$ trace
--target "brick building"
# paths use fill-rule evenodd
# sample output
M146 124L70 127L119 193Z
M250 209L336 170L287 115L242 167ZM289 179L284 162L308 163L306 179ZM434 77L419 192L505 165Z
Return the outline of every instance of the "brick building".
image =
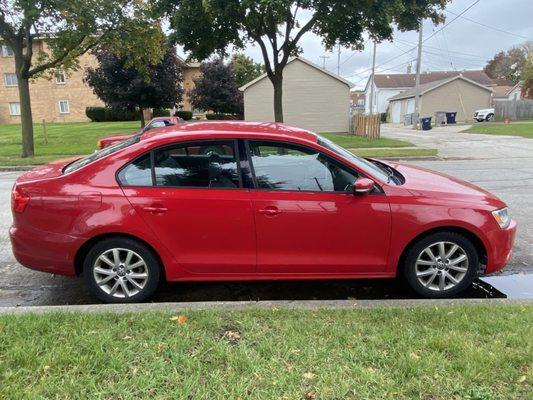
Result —
M48 122L82 122L89 121L85 114L86 107L95 106L104 106L104 104L83 81L86 69L97 65L97 59L88 52L80 57L78 70L66 72L58 68L52 79L41 77L30 82L30 90L33 120L37 123L44 119ZM20 123L20 107L17 80L15 73L15 62L12 51L6 45L0 44L0 124ZM181 104L183 110L191 111L191 107L187 93L195 86L193 80L200 75L199 63L190 63L185 65L183 72L185 94ZM37 54L41 51L46 51L46 42L35 38L33 52Z

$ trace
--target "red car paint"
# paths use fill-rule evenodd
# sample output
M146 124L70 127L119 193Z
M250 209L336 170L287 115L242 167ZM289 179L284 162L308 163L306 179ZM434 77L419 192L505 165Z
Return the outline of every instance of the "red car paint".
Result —
M166 279L172 281L257 280L344 278L389 278L395 276L403 252L417 237L435 228L450 227L466 231L478 238L486 254L486 272L491 273L504 267L510 257L516 226L514 221L505 229L500 228L490 212L505 206L496 196L463 181L418 167L389 163L405 177L405 183L396 185L364 171L353 162L317 144L317 136L307 131L272 123L209 122L172 126L142 135L139 142L69 173L62 172L68 161L52 163L25 173L15 182L13 198L13 222L10 233L15 258L28 268L64 275L79 275L81 271L79 253L82 246L103 235L122 234L135 237L150 245L161 259ZM117 183L116 172L133 159L152 149L179 142L192 142L203 139L264 140L288 142L318 150L374 181L382 193L355 195L351 193L218 188L122 187Z
M150 130L159 128L161 126L156 126L159 122L163 122L170 125L176 125L183 124L186 122L182 119L174 116L175 117L156 117L152 119L146 124L144 128L137 132L128 134L115 135L103 138L98 141L97 144L98 150L109 146L117 142L127 139L136 134L144 134Z

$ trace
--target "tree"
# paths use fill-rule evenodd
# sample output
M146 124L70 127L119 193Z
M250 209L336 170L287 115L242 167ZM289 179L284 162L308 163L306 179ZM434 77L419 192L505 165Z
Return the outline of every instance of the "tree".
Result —
M495 79L502 78L510 80L516 83L520 80L521 71L526 63L526 59L533 49L533 42L529 41L520 46L514 47L505 52L506 51L501 51L494 56L487 64L484 69L485 72L490 78Z
M121 42L129 42L131 47L139 49L138 58L143 60L162 57L158 45L158 28L154 26L149 5L143 0L0 0L0 40L12 49L14 54L21 112L22 144L22 157L34 156L32 115L29 86L30 80L47 74L52 75L57 68L74 69L78 67L77 58L97 46L103 44L110 49ZM46 43L45 52L35 46L36 39L42 40ZM133 46L133 41L141 40L142 45Z
M300 41L306 33L313 32L321 38L325 47L330 50L338 43L342 46L362 50L366 39L362 34L367 31L372 39L379 41L392 39L393 29L390 23L395 23L401 31L417 29L422 18L430 18L436 23L442 22L444 18L442 11L449 0L375 0L371 1L349 0L343 2L326 0L159 0L167 12L175 40L196 59L203 60L215 52L224 55L229 44L241 50L248 43L256 43L261 50L267 75L272 83L274 91L274 109L275 121L283 122L282 96L283 84L283 71L290 57L298 54L301 50L299 46Z
M520 78L522 82L522 91L523 97L529 99L533 99L533 52L530 52L526 61L521 71Z
M242 93L239 91L236 83L235 74L231 65L225 65L221 58L217 58L212 61L203 63L200 68L201 76L195 80L195 87L190 91L191 102L195 108L206 110L210 110L216 113L242 114L243 107L242 104Z
M237 53L233 55L230 64L234 70L236 83L238 87L240 87L251 81L259 76L264 73L263 66L259 63L254 62L252 59L242 54Z
M162 60L155 64L148 64L144 66L148 74L131 65L131 57L127 54L118 55L111 51L103 49L96 52L96 56L99 62L99 67L87 70L85 80L93 89L96 95L109 106L120 108L139 108L141 115L141 125L145 125L143 110L149 108L171 108L181 101L183 93L182 84L182 69L174 48L169 47Z

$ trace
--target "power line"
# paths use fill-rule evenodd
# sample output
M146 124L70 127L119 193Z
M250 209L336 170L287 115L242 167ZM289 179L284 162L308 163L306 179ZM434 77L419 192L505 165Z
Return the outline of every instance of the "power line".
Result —
M479 59L480 60L486 61L486 57L481 56L479 55L460 52L457 51L447 50L448 52L468 57L475 58ZM399 44L410 45L414 45L414 43L406 40L397 38L398 39L393 39L396 41L401 43ZM443 50L439 48L434 46L424 45L424 48L428 48L436 50ZM444 32L441 33L444 34Z
M460 15L448 10L444 10L447 12L451 14L481 26L496 31L517 37L527 40L532 39L527 37L511 32L492 26L488 25L485 24L467 17Z

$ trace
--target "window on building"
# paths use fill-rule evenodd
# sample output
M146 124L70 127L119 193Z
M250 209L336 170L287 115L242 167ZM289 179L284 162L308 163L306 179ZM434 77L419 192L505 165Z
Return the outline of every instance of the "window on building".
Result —
M21 112L20 111L20 103L18 102L10 102L9 105L10 115L15 116L20 116Z
M2 57L13 57L14 54L12 50L9 46L5 45L2 45L1 47L1 51Z
M8 86L17 86L18 84L17 77L15 73L4 73L4 77L5 85Z
M65 74L64 70L60 69L57 69L55 73L55 78L56 84L65 84L66 81Z
M69 105L68 100L60 100L59 103L59 109L61 114L65 114L69 113Z

